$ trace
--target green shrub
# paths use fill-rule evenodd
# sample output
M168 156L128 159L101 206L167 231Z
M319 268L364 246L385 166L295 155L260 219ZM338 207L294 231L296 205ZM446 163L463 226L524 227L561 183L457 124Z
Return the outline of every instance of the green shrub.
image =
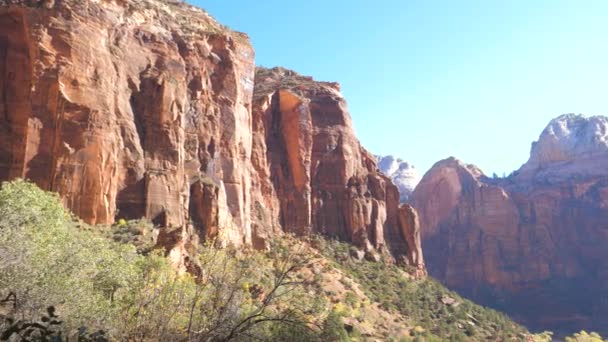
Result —
M102 328L108 325L118 309L114 303L129 292L135 273L134 262L138 257L133 247L115 244L87 230L78 229L71 215L65 211L57 196L43 191L32 184L20 180L10 183L4 183L0 192L0 295L14 294L17 299L16 306L20 316L33 319L42 315L49 306L55 305L66 322L67 327L74 329L82 325L94 328Z
M351 307L356 307L358 303L358 300L356 296L353 292L349 291L348 293L347 291L344 301Z
M564 338L566 342L601 342L603 341L602 337L598 334L594 332L588 333L586 331L582 331L578 333L576 333L572 336Z
M356 261L350 258L343 258L344 252L348 251L349 245L344 243L332 240L326 240L318 236L313 238L312 244L326 256L333 260L333 265L343 270L360 284L361 288L370 299L380 304L383 309L399 313L412 319L413 323L421 326L425 329L424 337L425 341L436 340L498 340L517 340L528 331L516 324L506 316L490 309L482 307L462 298L455 293L447 289L431 278L418 280L408 277L403 269L392 264L363 261ZM444 295L456 299L458 306L448 306L439 301ZM477 320L474 326L469 324L470 316Z
M292 246L279 241L273 242L271 251L267 253L231 248L217 249L209 245L201 249L198 261L202 270L195 280L190 274L178 275L160 251L149 250L138 254L136 237L144 236L151 227L146 221L119 221L108 236L107 227L91 227L78 221L64 209L58 197L24 181L4 183L0 191L0 298L15 298L8 313L0 313L7 316L7 324L0 323L0 334L14 326L8 318L19 317L22 322L34 322L51 306L55 306L62 321L61 336L78 338L80 326L92 331L104 330L110 340L242 340L254 336L261 339L298 334L302 336L318 336L328 304L311 292L306 282L298 276L298 271L313 261Z
M323 341L334 342L350 341L349 335L345 329L341 314L335 311L331 311L327 317L324 324L323 329L321 336Z
M116 224L111 227L109 235L114 241L126 244L130 244L136 247L138 253L145 254L151 252L155 245L153 235L154 225L149 221L143 218L136 220L131 220L119 219Z

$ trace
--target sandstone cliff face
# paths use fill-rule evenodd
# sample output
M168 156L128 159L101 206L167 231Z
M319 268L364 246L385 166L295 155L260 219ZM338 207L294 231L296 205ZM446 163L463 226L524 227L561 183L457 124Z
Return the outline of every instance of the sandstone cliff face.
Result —
M144 216L165 227L184 227L189 217L206 234L213 234L221 225L235 242L247 242L251 240L248 190L251 151L250 110L254 74L253 51L245 35L225 30L201 10L161 1L49 1L45 2L5 1L0 9L0 43L2 47L0 89L3 115L0 136L0 178L5 179L21 177L33 180L43 188L59 192L69 208L88 223L112 223L116 217L135 218Z
M608 250L604 248L608 242L608 171L603 165L608 155L596 151L606 141L599 137L605 134L606 124L595 124L605 119L569 115L560 117L551 122L538 141L533 145L530 161L509 178L496 180L486 178L479 169L451 158L437 163L423 178L413 194L413 204L419 210L426 258L429 272L449 286L485 304L501 308L533 329L549 329L562 332L582 328L607 332L606 318L608 313L604 285L608 279ZM556 126L570 134L553 135ZM568 153L571 146L576 146L576 152ZM570 142L563 141L567 135Z
M345 103L336 85L318 83L309 78L303 83L284 70L260 80L254 100L254 53L246 35L225 29L202 10L178 2L154 0L27 1L23 0L0 0L0 179L28 178L43 188L58 192L71 210L88 223L112 223L115 219L147 217L162 228L159 240L185 268L187 250L199 240L218 237L221 242L265 247L269 238L284 231L300 233L319 232L355 242L362 247L406 255L420 249L419 240L405 237L397 219L398 191L391 181L377 174L375 162L355 138Z
M424 265L420 247L419 226L414 223L415 210L399 212L399 193L397 188L390 180L378 171L374 157L361 147L355 135L345 102L336 83L316 82L311 79L281 68L268 69L260 68L257 73L254 100L254 123L259 124L255 131L260 145L266 145L267 153L254 160L258 173L267 177L260 177L264 194L273 194L279 205L267 205L266 208L276 208L266 216L279 218L279 224L285 230L299 234L318 233L342 238L366 249L406 256L406 262L424 272ZM405 225L399 221L400 214L413 222ZM269 178L270 182L264 182L263 178Z

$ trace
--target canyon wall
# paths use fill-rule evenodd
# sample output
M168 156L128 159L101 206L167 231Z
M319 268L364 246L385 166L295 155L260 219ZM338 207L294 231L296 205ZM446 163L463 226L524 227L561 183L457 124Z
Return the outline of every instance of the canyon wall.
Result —
M269 238L288 231L301 235L317 232L349 241L367 250L398 257L424 274L424 265L420 251L419 226L412 228L414 211L399 207L398 188L378 172L374 158L359 145L338 84L317 82L284 69L259 69L256 77L253 49L246 34L234 32L218 23L204 11L177 1L143 0L56 0L0 0L0 180L27 178L47 190L58 192L69 209L90 224L110 224L119 219L150 218L161 230L159 239L182 264L186 251L200 240L216 238L221 242L265 248Z
M579 115L563 115L552 121L533 145L530 160L510 176L502 179L492 179L485 176L480 169L451 158L439 162L425 175L413 194L413 205L419 210L422 229L422 236L429 273L451 287L481 303L499 308L533 329L546 329L561 332L570 332L581 329L608 332L608 304L605 285L608 280L608 251L605 247L608 242L608 148L606 136L608 119L603 117L586 118Z

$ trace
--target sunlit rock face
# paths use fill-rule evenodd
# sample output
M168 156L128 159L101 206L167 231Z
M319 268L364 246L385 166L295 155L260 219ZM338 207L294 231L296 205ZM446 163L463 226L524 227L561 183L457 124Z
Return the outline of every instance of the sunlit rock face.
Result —
M188 252L200 241L216 239L221 243L267 248L269 239L286 231L299 234L322 233L350 241L366 249L403 257L423 270L419 239L402 235L415 229L401 229L398 218L399 195L394 183L378 173L374 158L359 145L337 83L319 83L281 68L259 75L257 85L253 50L246 35L226 29L202 10L177 1L146 0L46 1L0 0L0 180L28 178L43 188L57 192L74 213L90 224L110 224L119 219L149 218L160 228L158 240L178 267L186 271L190 266Z
M418 171L414 166L403 160L390 155L385 156L375 156L378 164L378 167L382 173L389 177L398 188L400 193L400 202L406 202L417 185L420 181L421 177Z
M245 35L227 30L201 10L178 2L150 0L134 1L67 1L3 1L0 10L1 77L0 82L2 121L0 133L0 179L20 177L30 179L42 187L60 193L66 205L85 221L95 224L113 223L114 219L148 217L160 227L183 227L191 220L201 235L210 237L222 228L227 238L236 243L251 243L250 205L251 105L254 71L253 50Z
M418 225L414 223L416 212L412 210L400 212L398 188L388 178L379 172L374 157L362 147L355 135L350 115L337 83L315 82L312 78L298 75L292 71L280 68L269 69L259 68L256 77L254 100L254 151L259 148L254 164L260 175L270 175L260 181L262 198L273 199L279 205L265 206L274 210L268 216L279 218L279 225L285 230L299 234L318 233L339 237L365 249L388 252L397 257L402 256L407 263L424 273L424 263L421 251Z
M520 169L517 177L520 182L529 181L558 183L569 179L608 175L608 118L601 116L586 117L582 115L566 114L552 120L542 133L537 142L533 143L530 158Z
M511 176L503 179L489 179L477 168L452 158L438 162L425 175L413 194L413 205L419 211L424 251L429 273L449 286L480 302L503 310L533 329L546 329L563 332L585 329L608 332L608 303L604 300L608 278L608 251L605 247L608 242L608 181L606 163L608 156L605 139L607 118L601 117L585 117L577 115L564 115L552 120L532 147L530 160Z

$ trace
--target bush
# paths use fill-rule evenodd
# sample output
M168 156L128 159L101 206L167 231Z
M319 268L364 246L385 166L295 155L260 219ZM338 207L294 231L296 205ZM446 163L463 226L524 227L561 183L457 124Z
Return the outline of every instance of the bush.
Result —
M4 183L0 192L0 296L14 295L16 299L14 309L22 318L33 319L42 315L49 306L55 305L65 320L68 329L75 329L83 325L87 325L93 328L102 328L110 324L109 320L116 315L117 306L112 304L129 292L134 275L134 261L138 258L134 248L115 244L89 231L79 229L70 214L65 211L60 201L56 195L44 192L32 184L20 180L12 183Z
M32 184L20 180L3 184L0 190L0 300L7 297L11 301L6 313L0 302L0 313L8 317L0 326L0 334L14 328L15 316L26 326L43 315L48 307L54 306L63 322L53 334L76 339L83 336L83 327L90 331L103 330L110 340L217 340L270 339L274 336L319 336L327 304L310 291L307 283L297 273L313 261L296 248L281 241L272 242L271 252L265 253L232 248L216 249L210 244L201 249L199 260L202 270L196 280L189 274L178 275L160 251L147 250L143 255L136 248L139 233L151 228L148 223L141 221L118 221L108 239L107 228L87 226L65 211L58 196L43 191ZM129 235L125 245L116 234Z
M586 331L582 331L578 333L576 333L570 337L566 337L565 340L567 342L601 342L603 341L602 337L598 334L594 332L588 333Z
M323 341L333 342L344 341L350 341L348 334L344 327L344 324L342 320L342 315L336 311L331 311L327 317L323 327L321 337Z
M114 241L127 244L130 244L136 247L138 253L142 254L146 254L152 251L155 245L153 236L154 226L151 222L143 218L138 220L131 220L119 219L116 224L112 226L109 235Z
M343 258L344 252L348 250L348 244L331 240L326 240L318 236L313 238L312 244L326 256L333 260L333 266L343 270L360 284L361 288L370 299L380 304L383 309L399 313L410 318L415 325L419 325L425 330L424 339L428 341L433 340L517 340L521 338L521 334L527 334L526 330L512 321L508 317L493 310L482 307L462 298L455 293L447 289L431 278L417 280L407 276L404 270L393 264L364 261L356 261L350 258ZM459 305L451 306L443 304L440 299L445 296L456 299ZM468 324L472 317L476 321L474 325ZM346 303L350 302L347 294ZM419 334L415 337L423 337Z

